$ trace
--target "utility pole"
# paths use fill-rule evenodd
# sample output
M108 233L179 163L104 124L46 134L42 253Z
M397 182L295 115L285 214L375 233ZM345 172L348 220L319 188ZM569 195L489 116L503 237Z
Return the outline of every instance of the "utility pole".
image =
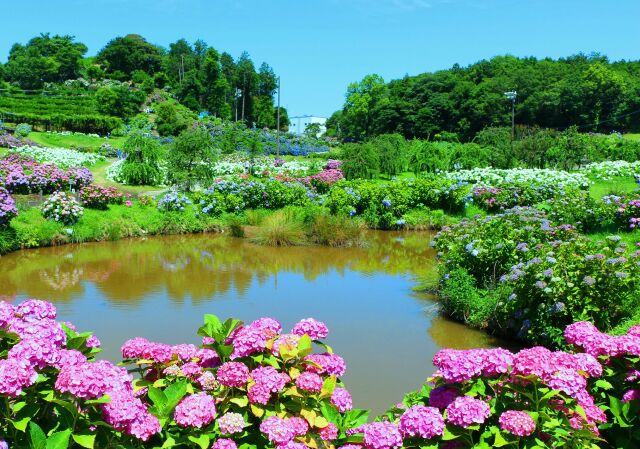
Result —
M511 122L512 132L512 136L511 137L512 141L515 140L515 104L517 96L517 91L513 90L514 91L505 92L504 94L507 98L507 99L511 100L512 106Z
M245 106L246 86L246 75L243 75L243 80L242 99L242 120L244 124L245 116Z
M278 77L278 87L277 108L277 129L276 133L277 137L277 155L279 158L280 150L280 77Z
M181 84L184 78L184 55L181 55L181 69L179 69L179 74L180 82Z

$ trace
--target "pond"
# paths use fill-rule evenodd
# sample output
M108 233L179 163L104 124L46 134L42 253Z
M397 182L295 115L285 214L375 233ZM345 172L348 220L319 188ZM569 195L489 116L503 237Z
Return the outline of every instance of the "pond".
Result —
M165 343L200 343L196 333L205 313L213 313L224 319L234 317L247 321L270 315L282 322L286 332L301 318L312 317L326 322L330 330L327 343L347 361L347 373L344 379L353 396L355 406L381 412L402 398L403 393L418 388L433 371L432 356L442 347L464 348L493 346L499 343L486 335L440 317L435 303L425 294L412 291L417 279L435 275L435 254L429 245L431 234L424 233L370 232L364 248L295 247L279 248L253 245L246 240L215 234L161 237L26 250L0 257L0 299L16 302L30 297L51 300L58 308L60 319L73 322L80 331L93 330L103 343L105 359L119 360L119 348L126 339L138 336Z

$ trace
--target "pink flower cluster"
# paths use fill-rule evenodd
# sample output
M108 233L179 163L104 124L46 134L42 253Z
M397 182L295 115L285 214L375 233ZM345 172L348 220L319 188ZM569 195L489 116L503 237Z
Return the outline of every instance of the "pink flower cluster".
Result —
M193 394L188 396L181 401L176 408L174 414L174 418L177 424L183 427L192 427L201 428L209 424L214 421L216 414L216 403L214 398L203 391L202 393Z
M504 412L500 415L499 422L501 429L506 431L514 435L524 437L531 435L535 431L536 425L532 417L528 413L514 410L509 410Z
M490 415L490 407L486 402L469 396L460 396L453 401L446 409L447 421L455 425L465 428L475 424L482 424Z
M600 332L592 323L586 322L576 322L567 327L564 334L567 341L572 344L583 349L586 353L596 357L602 356L611 357L619 357L624 355L635 356L640 356L640 326L635 326L630 329L626 335L618 336L613 336Z
M79 400L100 399L107 395L110 401L97 406L102 412L105 421L117 430L134 436L144 441L160 431L160 424L157 418L148 412L146 407L133 393L132 378L124 368L118 367L107 361L88 361L86 355L75 349L66 348L67 334L60 323L56 322L56 309L50 302L35 300L27 300L16 307L4 302L0 302L0 327L19 336L20 340L9 349L6 359L0 360L0 393L12 397L20 395L25 387L32 386L38 377L38 373L47 369L47 375L55 378L54 387L59 394L68 394ZM85 342L83 350L89 355L101 344L95 336L90 336ZM70 323L65 323L65 328L75 338L78 334Z
M84 207L96 209L106 209L109 204L122 204L124 200L123 193L119 191L114 187L106 187L95 184L91 184L80 188L80 196Z
M444 434L445 426L445 422L443 416L437 408L420 405L414 405L404 412L399 421L399 429L401 433L405 438L410 437L418 437L428 439Z

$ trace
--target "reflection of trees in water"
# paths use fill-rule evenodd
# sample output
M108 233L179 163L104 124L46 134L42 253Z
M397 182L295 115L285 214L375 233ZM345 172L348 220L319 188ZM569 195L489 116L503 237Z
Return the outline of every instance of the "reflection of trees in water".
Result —
M48 287L57 292L60 291L67 291L78 285L84 273L84 269L74 267L57 266L53 270L41 271L40 274L40 278Z
M406 234L400 239L397 233L374 232L369 234L368 245L364 248L333 248L316 246L281 248L254 245L244 240L209 234L199 235L163 237L40 249L14 253L0 259L0 284L5 294L22 293L47 298L52 291L58 296L68 297L80 287L82 279L92 281L109 300L120 303L136 302L153 292L165 288L174 301L181 302L188 298L197 303L234 290L241 296L246 294L253 282L263 284L272 279L275 274L285 272L302 274L306 280L314 280L330 271L343 275L347 269L365 273L408 274L418 277L434 270L435 254L429 246L430 234ZM43 276L33 276L40 271Z

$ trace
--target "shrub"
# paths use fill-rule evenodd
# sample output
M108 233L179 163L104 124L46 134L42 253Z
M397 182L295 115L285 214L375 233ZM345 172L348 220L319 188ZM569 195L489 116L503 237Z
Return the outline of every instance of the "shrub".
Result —
M163 196L158 202L157 206L158 210L168 212L173 211L178 212L182 212L185 210L186 206L192 203L190 199L185 195L181 194L176 191L171 191Z
M21 123L16 126L14 133L17 137L24 138L28 136L32 131L32 129L30 125L26 123Z
M91 172L85 168L70 168L65 170L50 164L41 164L29 157L21 156L17 154L12 154L0 159L0 181L9 192L16 193L33 193L41 191L45 193L66 189L78 189L91 183L93 179Z
M96 184L92 184L82 188L79 193L81 198L82 203L85 207L89 208L106 210L109 204L122 204L124 201L123 193L112 187L104 187Z
M18 211L14 200L9 194L5 188L0 187L0 228L6 227L12 219L18 215Z
M66 225L71 225L77 222L83 214L83 209L72 194L64 192L55 192L42 204L41 209L44 218L62 223Z

